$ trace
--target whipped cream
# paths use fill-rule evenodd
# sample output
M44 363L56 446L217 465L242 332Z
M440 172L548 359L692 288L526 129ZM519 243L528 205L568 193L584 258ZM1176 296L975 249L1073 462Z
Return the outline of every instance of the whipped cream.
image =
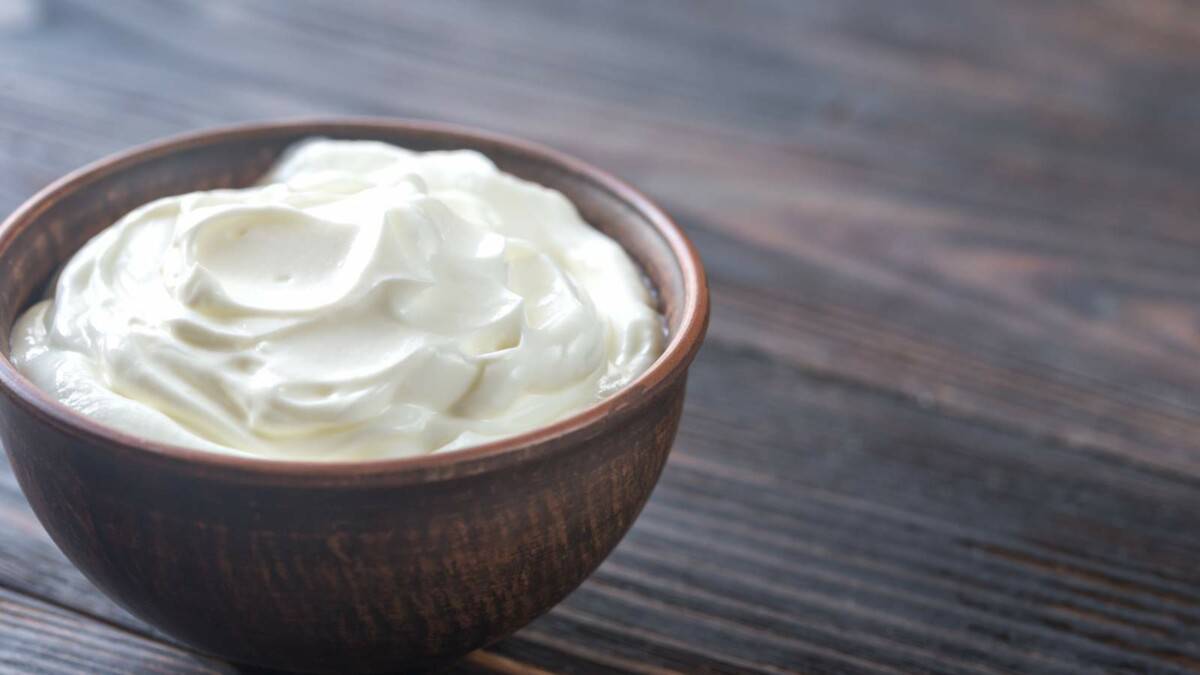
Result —
M499 171L484 155L471 151L417 153L380 142L313 139L291 148L257 187L176 195L141 206L89 241L62 270L53 298L32 306L12 330L13 362L33 382L69 407L117 430L173 444L229 453L315 461L397 457L456 449L534 429L582 409L617 390L646 369L662 351L663 324L637 268L617 243L586 224L563 194Z

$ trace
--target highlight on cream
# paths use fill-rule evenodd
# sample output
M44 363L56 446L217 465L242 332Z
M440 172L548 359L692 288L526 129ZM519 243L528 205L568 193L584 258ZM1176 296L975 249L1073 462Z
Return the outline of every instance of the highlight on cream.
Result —
M12 330L13 362L34 383L71 408L115 429L153 440L223 453L312 461L359 460L416 455L461 448L546 426L609 395L645 371L663 350L663 322L635 264L617 243L585 223L563 194L502 172L475 151L415 152L379 142L312 139L292 147L256 187L166 197L136 209L89 241L64 267L52 297L29 308Z

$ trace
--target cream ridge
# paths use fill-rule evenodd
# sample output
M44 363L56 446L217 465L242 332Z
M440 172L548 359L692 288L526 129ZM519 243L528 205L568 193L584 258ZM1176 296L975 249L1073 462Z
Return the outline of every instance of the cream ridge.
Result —
M35 384L71 408L120 431L158 441L225 453L310 461L400 457L456 449L542 427L607 397L648 368L664 348L663 322L635 264L616 242L586 224L563 194L501 172L488 158L474 151L414 152L380 142L310 139L290 148L257 187L165 197L136 209L89 241L64 267L52 297L29 308L12 330L13 362Z

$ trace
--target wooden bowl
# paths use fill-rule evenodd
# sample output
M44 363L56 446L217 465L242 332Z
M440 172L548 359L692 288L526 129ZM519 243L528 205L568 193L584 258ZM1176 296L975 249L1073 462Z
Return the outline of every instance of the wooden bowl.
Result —
M528 142L450 126L382 120L319 120L245 125L176 137L101 160L58 181L32 198L0 225L0 354L7 355L13 320L41 294L51 276L85 241L135 207L159 197L197 190L251 185L287 146L307 136L381 140L416 149L474 148L487 154L505 171L560 190L576 204L587 221L617 239L638 261L658 292L671 337L664 353L648 371L615 396L555 424L508 439L452 453L357 463L286 462L226 456L152 442L96 424L42 393L0 356L0 436L25 495L58 546L104 592L135 615L191 646L233 661L298 671L380 671L440 664L509 634L549 609L583 581L618 543L640 511L661 472L680 419L687 370L702 341L708 318L707 287L697 254L676 225L657 207L624 183L582 162Z

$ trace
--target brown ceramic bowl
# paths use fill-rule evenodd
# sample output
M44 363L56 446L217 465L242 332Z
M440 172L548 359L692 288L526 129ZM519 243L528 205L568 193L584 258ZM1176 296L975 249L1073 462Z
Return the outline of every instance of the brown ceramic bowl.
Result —
M645 197L617 179L574 159L531 143L444 125L380 120L326 120L246 125L176 137L110 157L65 177L33 197L0 226L0 436L27 499L56 543L96 585L132 613L191 646L233 661L299 671L380 671L442 663L510 634L559 602L595 569L628 530L657 481L679 424L688 367L700 346L708 318L707 288L698 255L675 224ZM289 143L311 135L386 141L417 149L474 148L487 154L504 170L562 191L577 205L587 221L617 239L640 264L656 289L671 334L665 352L647 372L613 397L549 427L458 452L413 458L353 463L305 463L238 458L156 443L94 423L48 397L16 371L7 357L13 320L41 294L53 272L93 235L135 207L164 195L254 183Z

